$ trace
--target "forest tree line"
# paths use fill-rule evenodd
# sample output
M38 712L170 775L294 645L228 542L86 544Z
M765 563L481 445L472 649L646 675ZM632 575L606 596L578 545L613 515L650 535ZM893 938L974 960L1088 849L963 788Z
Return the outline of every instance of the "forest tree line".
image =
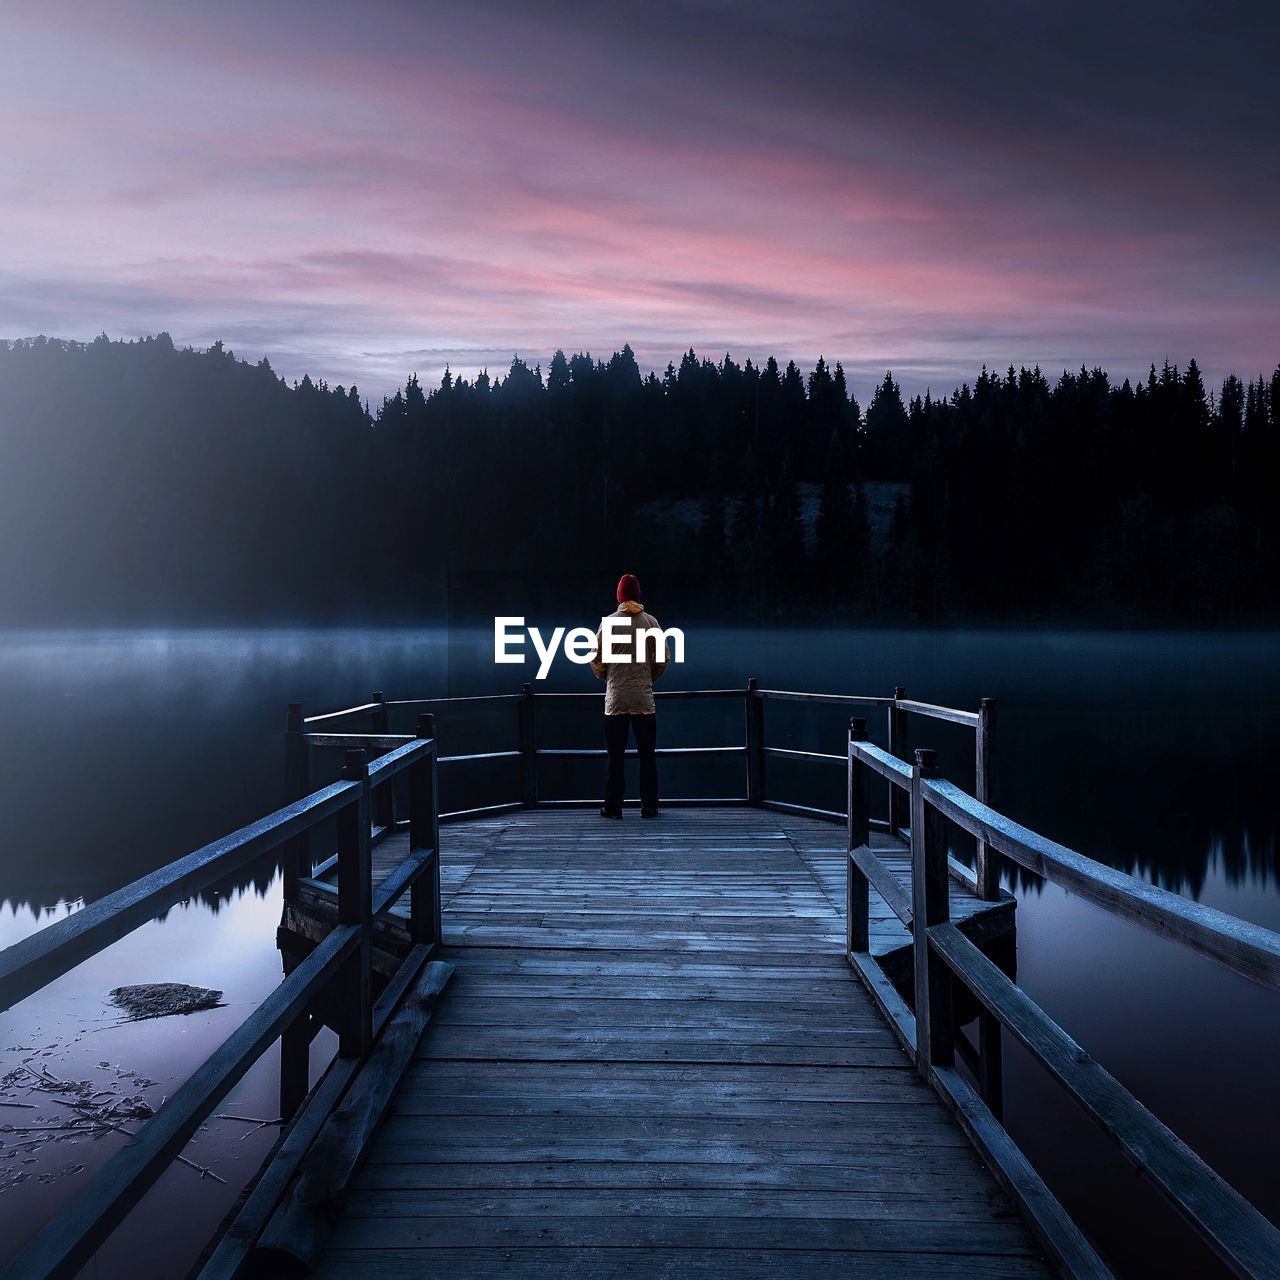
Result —
M412 621L583 603L583 583L605 593L624 568L649 579L667 614L766 621L936 625L992 622L1121 625L1272 625L1280 618L1280 371L1208 389L1195 362L1156 369L1135 385L1086 368L1050 380L1039 370L986 371L948 396L904 398L890 373L859 403L840 366L714 361L688 353L661 373L642 373L629 346L605 360L557 352L545 370L515 358L503 375L408 384L373 407L352 387L281 380L266 360L250 365L223 348L181 350L164 334L134 342L35 339L0 343L0 485L0 579L10 624Z

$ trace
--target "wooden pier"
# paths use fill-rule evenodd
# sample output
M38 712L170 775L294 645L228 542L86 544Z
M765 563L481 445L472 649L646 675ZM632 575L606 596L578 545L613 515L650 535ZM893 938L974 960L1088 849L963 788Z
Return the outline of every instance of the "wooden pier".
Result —
M0 952L1 1011L180 900L275 851L285 870L281 985L7 1267L4 1277L75 1276L266 1047L280 1039L283 1135L196 1268L202 1280L261 1275L407 1276L1109 1276L1106 1265L1002 1127L1002 1043L1010 1038L1031 1054L1238 1276L1280 1277L1280 1233L1084 1051L1016 985L1015 900L999 884L1003 859L1272 989L1280 989L1280 936L1136 880L1023 828L994 809L995 704L966 711L906 699L748 689L667 692L658 697L741 703L742 741L664 748L666 783L700 756L737 760L733 790L670 803L658 822L602 822L589 799L550 794L544 762L599 758L599 748L541 747L541 731L574 694L370 703L310 717L290 707L286 740L291 804ZM770 744L765 719L769 702L801 703L844 719L840 754ZM432 715L482 704L509 720L510 739L478 753L448 754ZM907 748L911 721L945 721L973 733L973 790L945 778L933 750ZM840 771L843 810L796 803L776 781L770 759ZM511 765L515 794L449 809L449 772L500 761ZM313 1088L307 1071L312 1042L323 1027L338 1032L338 1053ZM956 859L953 832L971 839L969 863Z
M1040 1248L843 960L844 832L830 823L763 810L678 808L658 822L604 822L591 811L525 811L474 823L452 871L446 834L445 950L456 970L318 1265L320 1276L561 1276L573 1274L643 1276L1038 1276L1048 1274ZM1012 903L983 904L955 884L956 911L975 921L987 910L1011 920ZM900 946L900 923L885 909L873 926L886 950Z

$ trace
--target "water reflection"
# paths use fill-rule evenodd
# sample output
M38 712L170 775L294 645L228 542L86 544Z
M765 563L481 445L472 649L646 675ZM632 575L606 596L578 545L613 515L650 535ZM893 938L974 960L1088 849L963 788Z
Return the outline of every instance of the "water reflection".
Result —
M111 946L0 1018L0 1082L16 1071L20 1077L1 1095L9 1105L0 1113L0 1207L0 1266L77 1193L127 1140L118 1132L95 1138L66 1129L67 1110L23 1080L21 1073L33 1069L66 1084L129 1090L155 1110L278 983L281 968L274 937L282 903L279 877L220 897L217 912L207 903L185 902ZM90 1273L106 1280L116 1277L170 1277L184 1273L275 1140L277 1130L218 1116L246 1116L270 1120L278 1115L278 1053L274 1046L251 1070L195 1136L183 1154L211 1172L206 1177L187 1165L172 1166L98 1255ZM130 1022L108 1003L107 994L115 985L174 980L223 990L225 1006L186 1016ZM23 909L0 913L4 944L44 921L46 913ZM314 1062L321 1063L325 1046L318 1047Z
M0 637L0 695L4 700L7 732L0 743L2 830L0 834L0 901L44 906L79 897L92 899L276 807L281 802L281 736L286 702L297 700L318 706L369 692L384 680L403 680L415 688L435 684L445 648L439 633L383 632L146 633L137 632L10 634Z
M1277 796L1268 775L1272 707L1280 704L1280 642L1273 636L943 632L745 631L688 627L688 661L666 677L671 686L741 686L754 674L766 685L884 694L900 683L919 696L960 705L998 697L1000 802L1014 817L1112 865L1197 898L1219 883L1270 898L1276 883ZM510 691L533 672L491 663L491 637L485 632L366 631L11 633L0 638L0 687L8 730L0 747L0 901L40 908L99 895L277 806L282 800L282 729L288 701L330 708L384 687L393 696ZM770 704L768 737L776 744L841 753L845 714ZM661 726L665 744L741 740L737 708L669 704ZM839 772L770 761L774 777L800 798L838 808L844 787ZM915 744L937 747L946 772L962 781L972 769L972 744L955 725L914 726ZM441 719L441 734L453 751L513 734L500 706L476 724ZM499 761L443 783L507 796L510 766ZM592 703L567 719L559 745L596 745L599 710ZM564 662L545 688L597 690L589 672ZM566 771L561 785L584 796L599 788L594 764ZM734 779L724 773L690 781L694 790Z

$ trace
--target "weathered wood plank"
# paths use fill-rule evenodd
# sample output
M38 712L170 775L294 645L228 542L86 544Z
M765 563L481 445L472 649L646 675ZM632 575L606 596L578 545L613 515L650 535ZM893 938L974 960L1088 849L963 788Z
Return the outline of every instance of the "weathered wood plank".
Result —
M300 1267L307 1272L314 1267L341 1199L374 1132L389 1106L437 999L453 972L451 964L431 961L401 1010L390 1020L372 1053L363 1063L340 1107L328 1118L310 1151L303 1159L299 1174L256 1245L255 1256L263 1268L290 1272Z
M360 1064L354 1059L335 1058L285 1131L229 1224L213 1244L199 1270L199 1280L234 1280L241 1267L305 1156L357 1072ZM417 979L429 956L429 948L423 945L407 958L394 978L380 994L374 1008L374 1031L379 1034L391 1019L406 991Z
M784 1100L735 1097L731 1091L683 1091L673 1099L669 1090L635 1090L627 1084L612 1094L552 1093L514 1097L486 1092L442 1094L434 1090L402 1089L396 1097L396 1114L401 1117L436 1116L540 1117L674 1120L679 1119L752 1120L801 1125L810 1122L860 1126L865 1129L900 1123L915 1123L914 1107L932 1107L932 1099L924 1093L903 1101L896 1083L861 1090L855 1098Z
M547 1245L633 1247L823 1249L849 1250L853 1245L870 1250L910 1251L920 1255L972 1251L997 1254L1032 1255L1036 1252L1021 1221L959 1222L873 1218L858 1220L796 1218L772 1221L746 1216L684 1216L641 1213L624 1219L613 1214L570 1216L489 1214L479 1218L427 1217L343 1217L333 1233L334 1249L415 1247L426 1249L502 1244L513 1249Z
M721 1008L719 1000L617 998L603 999L585 992L577 996L555 996L542 989L529 990L516 999L490 995L487 986L485 995L459 994L437 1018L437 1025L537 1025L548 1018L569 1019L579 1024L600 1025L717 1027L723 1029L755 1026L812 1028L818 1020L827 1028L883 1027L883 1022L876 1013L845 1001L819 1005L803 1000L755 1000L751 1009Z
M728 1140L708 1141L706 1126L697 1137L566 1137L554 1131L529 1138L521 1136L528 1125L523 1119L517 1126L506 1120L492 1135L471 1136L472 1123L448 1137L436 1137L435 1121L407 1128L405 1139L393 1141L384 1134L373 1144L367 1156L368 1162L410 1166L420 1162L500 1163L557 1161L680 1164L707 1162L733 1165L753 1165L772 1160L784 1164L881 1167L894 1162L901 1169L911 1169L943 1152L972 1154L972 1145L957 1126L946 1123L919 1133L916 1141L878 1137L840 1143L790 1143L777 1138L768 1141Z
M517 1034L477 1036L457 1028L442 1027L430 1037L431 1043L424 1052L427 1056L453 1058L466 1055L503 1060L515 1057L536 1061L592 1060L700 1062L715 1061L749 1064L786 1063L838 1066L880 1066L895 1063L901 1051L886 1029L881 1040L864 1046L772 1044L762 1040L740 1044L722 1044L719 1036L712 1040L669 1040L657 1051L647 1037L603 1034L576 1036L570 1031L551 1030L534 1043Z
M795 1219L858 1222L910 1221L925 1223L990 1223L1008 1212L994 1185L986 1195L955 1189L944 1195L939 1188L923 1195L901 1190L889 1193L879 1188L856 1191L788 1190L733 1188L663 1190L650 1189L640 1197L631 1189L560 1188L463 1190L459 1189L382 1188L354 1190L345 1204L345 1215L350 1218L481 1218L493 1215L541 1220L545 1218L612 1217L620 1221L653 1214L675 1217L749 1217L755 1219Z
M770 1188L827 1191L875 1190L926 1195L955 1193L959 1175L978 1175L978 1165L972 1153L959 1149L944 1149L901 1167L890 1163L801 1164L763 1161L758 1164L701 1162L667 1163L633 1161L561 1161L510 1163L496 1162L423 1162L409 1166L394 1164L369 1164L358 1174L356 1186L367 1189L510 1189L553 1188L695 1190Z
M925 1265L912 1253L840 1250L775 1250L724 1248L696 1250L651 1248L527 1248L514 1255L508 1246L486 1248L434 1249L429 1257L433 1275L483 1280L517 1274L527 1280L562 1280L567 1276L615 1277L654 1280L829 1280L833 1276L854 1280L1015 1280L1045 1276L1043 1263L1038 1258L996 1254L931 1255ZM422 1280L424 1257L418 1249L375 1248L366 1250L332 1250L316 1273L318 1280L365 1280L374 1273L386 1280Z
M845 1097L869 1082L897 1083L906 1091L928 1094L927 1086L913 1075L913 1064L905 1058L881 1069L818 1067L802 1065L754 1066L723 1062L688 1064L609 1062L538 1063L520 1059L505 1061L418 1060L411 1064L405 1080L411 1085L417 1081L430 1088L473 1088L489 1082L506 1093L518 1093L522 1086L537 1093L544 1085L562 1083L574 1094L594 1088L609 1090L620 1086L671 1089L731 1087L749 1096L786 1097L791 1090L813 1097Z

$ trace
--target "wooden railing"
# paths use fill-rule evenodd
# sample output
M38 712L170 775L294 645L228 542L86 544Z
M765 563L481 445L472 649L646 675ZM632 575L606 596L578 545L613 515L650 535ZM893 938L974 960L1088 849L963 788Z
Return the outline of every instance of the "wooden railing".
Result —
M377 1023L386 1016L390 1002L373 1000L370 955L373 922L407 892L411 895L412 965L420 967L441 939L436 787L436 743L431 736L398 741L370 764L364 749L349 750L341 780L307 794L281 809L142 878L0 952L0 1012L29 997L99 951L180 902L285 845L296 860L317 825L333 819L337 831L338 925L304 957L268 996L104 1166L81 1193L38 1232L3 1272L7 1280L75 1276L258 1058L278 1037L287 1036L322 998L339 1035L337 1068L367 1056ZM377 798L402 773L408 777L410 853L395 874L373 892L370 854Z
M740 700L745 711L740 743L660 748L667 758L741 757L741 783L722 795L666 803L755 805L845 822L847 835L847 956L926 1078L941 1095L1066 1275L1105 1277L1106 1268L1000 1123L999 1045L1002 1029L1039 1061L1239 1276L1280 1276L1280 1232L1101 1067L949 919L951 877L986 900L1000 897L1000 858L1063 886L1106 910L1272 989L1280 989L1280 936L1125 875L1031 831L994 810L995 704L985 699L975 712L909 700L902 688L885 697L761 689L753 679L746 688L661 691L658 700ZM541 761L603 758L604 749L539 747L539 720L569 699L599 699L599 694L537 693L528 685L517 695L391 701L376 693L367 704L307 717L297 703L289 708L285 753L294 802L0 951L0 1012L26 998L147 921L276 849L282 851L287 895L336 869L338 923L69 1205L40 1231L4 1272L8 1278L75 1275L273 1039L309 1041L312 1008L323 996L339 1036L339 1056L311 1096L318 1116L335 1101L412 975L441 941L438 823L528 807L599 803L544 795ZM770 701L884 709L887 747L870 743L864 718L850 721L845 755L769 745L766 710ZM511 703L515 713L511 740L493 751L440 756L431 707ZM510 801L440 814L437 767L517 760L520 780ZM848 785L844 812L784 800L766 781L770 758L844 765ZM953 723L974 732L976 771L973 795L939 776L934 752L919 747L907 762L912 718ZM869 893L873 886L910 932L914 967L912 1001L905 1000L870 955ZM372 927L407 891L412 951L380 999L371 1000ZM981 1008L972 1083L958 1066L952 986L958 981ZM912 875L903 887L872 848L872 830L910 841ZM409 831L408 854L374 890L371 847L401 829ZM248 1245L233 1232L225 1236L201 1275L234 1276ZM314 790L313 768L317 751L343 751L342 779ZM959 864L947 851L950 827L966 833L977 843L976 871ZM337 852L317 866L312 853L317 829L333 822ZM888 782L889 803L883 816L871 817L870 777ZM391 715L417 712L414 735L390 733ZM264 1183L250 1195L244 1213L280 1190ZM274 1178L288 1177L288 1162L276 1161Z
M1280 989L1280 935L1158 888L1058 844L1016 823L939 775L934 751L917 748L913 765L867 741L865 720L853 719L848 736L847 955L927 1079L941 1095L1038 1233L1061 1271L1072 1276L1108 1276L1109 1272L1000 1124L983 1069L1003 1027L1045 1069L1191 1225L1230 1269L1240 1276L1280 1276L1280 1231L1216 1173L1101 1066L949 920L949 824L983 842L992 861L998 855L1081 896L1103 909L1272 989ZM885 779L910 807L911 891L906 893L871 848L866 779L873 774ZM914 999L910 1008L869 955L869 891L873 886L912 934ZM957 1069L952 981L959 983L981 1006L977 1091Z
M844 823L846 812L795 803L770 793L766 785L766 761L770 758L846 766L846 755L770 745L767 739L767 703L802 703L815 706L884 708L888 751L902 761L908 757L911 719L951 722L974 731L975 793L987 803L995 798L996 702L984 697L976 712L908 699L902 686L885 696L761 689L753 677L744 688L654 691L656 702L739 701L744 705L743 739L736 743L657 748L658 757L679 759L742 757L741 787L721 795L664 799L663 804L680 806L753 805ZM378 691L365 704L305 717L299 704L290 705L288 717L288 767L295 793L304 795L311 781L311 749L358 746L385 749L411 739L386 733L391 710L454 709L484 704L515 707L511 745L483 753L440 755L438 764L452 766L509 759L519 761L518 794L493 804L441 812L441 820L450 821L503 813L526 807L585 807L599 805L599 799L553 797L544 793L540 761L604 759L604 747L547 748L538 746L538 724L558 706L601 702L599 692L539 692L527 682L518 694L388 700ZM975 872L953 862L952 873L970 882L981 896L991 901L999 896L999 870L984 838L977 841ZM909 817L897 790L890 787L887 812L872 825L896 835L908 835ZM395 823L389 787L382 802L378 839ZM368 727L360 733L342 732L339 726L354 723ZM305 850L298 857L299 866L306 861Z

